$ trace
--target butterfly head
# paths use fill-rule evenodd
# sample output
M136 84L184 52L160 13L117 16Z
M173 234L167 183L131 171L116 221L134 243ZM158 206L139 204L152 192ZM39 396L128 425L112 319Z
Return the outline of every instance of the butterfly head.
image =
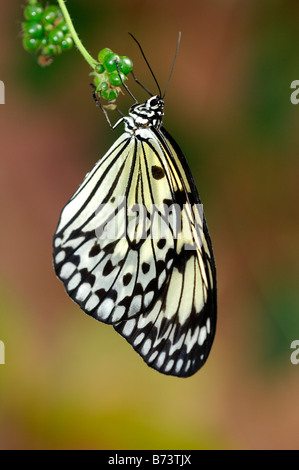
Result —
M164 100L158 94L149 98L145 103L141 104L135 104L129 109L129 114L133 119L136 127L151 127L160 128L163 119L164 113Z

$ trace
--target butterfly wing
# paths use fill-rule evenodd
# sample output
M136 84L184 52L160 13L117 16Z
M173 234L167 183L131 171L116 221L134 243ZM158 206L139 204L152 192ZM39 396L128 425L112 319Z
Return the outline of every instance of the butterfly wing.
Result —
M165 217L172 230L165 242L161 242L162 238L153 241L153 250L146 253L153 256L163 244L163 258L167 262L161 264L161 271L166 270L166 282L158 286L149 309L140 312L138 316L127 321L116 324L114 328L131 343L134 348L143 358L148 365L165 374L187 377L195 373L205 362L209 354L215 334L217 310L216 273L214 258L209 233L196 187L190 170L183 154L178 145L165 129L159 130L154 129L155 139L148 139L143 145L147 165L155 168L160 166L163 171L155 171L158 180L148 177L149 185L154 186L152 197L152 201L164 205L164 214L162 210L160 217ZM175 230L175 224L167 208L174 205L180 220L180 230Z
M133 347L141 355L148 365L163 373L180 376L190 376L200 368L207 359L214 337L216 320L216 299L215 268L210 240L197 191L187 164L178 146L166 131L162 129L144 129L137 135L123 134L89 174L62 212L54 239L54 266L58 277L62 280L69 295L88 314L101 321L111 324Z

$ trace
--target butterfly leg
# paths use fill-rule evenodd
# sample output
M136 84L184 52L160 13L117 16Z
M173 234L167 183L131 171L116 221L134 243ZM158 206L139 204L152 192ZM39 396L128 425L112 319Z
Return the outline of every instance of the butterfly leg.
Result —
M92 96L93 94L93 98L98 107L101 109L104 114L107 121L110 127L113 129L118 125L120 121L116 121L118 122L114 125L112 125L107 112L105 108L100 102L97 96L96 89L95 85L91 83L92 84L90 84L93 89ZM124 115L116 106L115 109L123 118L124 116Z

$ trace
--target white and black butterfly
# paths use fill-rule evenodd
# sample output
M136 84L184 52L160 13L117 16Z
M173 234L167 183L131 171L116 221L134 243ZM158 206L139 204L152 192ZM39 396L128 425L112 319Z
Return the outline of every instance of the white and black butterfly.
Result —
M101 321L112 325L116 331L126 339L150 367L162 373L182 377L191 376L204 364L209 354L215 336L217 303L216 290L216 274L211 242L201 204L195 184L184 155L175 141L162 126L164 111L164 95L151 96L144 104L134 103L127 116L121 118L114 127L123 122L125 131L85 178L82 184L63 209L54 238L54 265L56 273L63 283L68 294L88 314Z

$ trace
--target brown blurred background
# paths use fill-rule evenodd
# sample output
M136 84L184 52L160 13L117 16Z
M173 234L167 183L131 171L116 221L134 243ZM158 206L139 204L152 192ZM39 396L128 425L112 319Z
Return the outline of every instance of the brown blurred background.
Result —
M180 51L166 97L165 126L182 148L189 162L203 202L214 247L218 273L219 299L219 320L215 342L208 362L200 372L188 379L179 379L161 375L147 367L142 360L113 329L88 317L68 297L52 268L52 239L61 209L100 156L106 151L122 130L111 131L91 97L89 67L75 49L62 55L47 69L41 69L32 56L23 50L20 34L24 2L12 1L0 3L0 78L5 84L5 105L0 105L0 138L1 160L0 200L1 207L0 286L1 297L0 338L5 344L6 364L0 366L0 449L299 449L299 410L298 406L299 366L291 363L291 342L299 338L299 225L298 221L299 171L299 107L290 103L290 83L299 78L299 3L294 0L245 1L237 0L133 0L108 2L69 0L67 4L80 38L93 56L104 46L132 58L136 75L153 91L155 86L135 44L128 35L128 30L138 37L163 90L170 72L179 30L182 34ZM147 96L130 79L130 87L141 102ZM131 103L126 95L118 101L125 113Z

